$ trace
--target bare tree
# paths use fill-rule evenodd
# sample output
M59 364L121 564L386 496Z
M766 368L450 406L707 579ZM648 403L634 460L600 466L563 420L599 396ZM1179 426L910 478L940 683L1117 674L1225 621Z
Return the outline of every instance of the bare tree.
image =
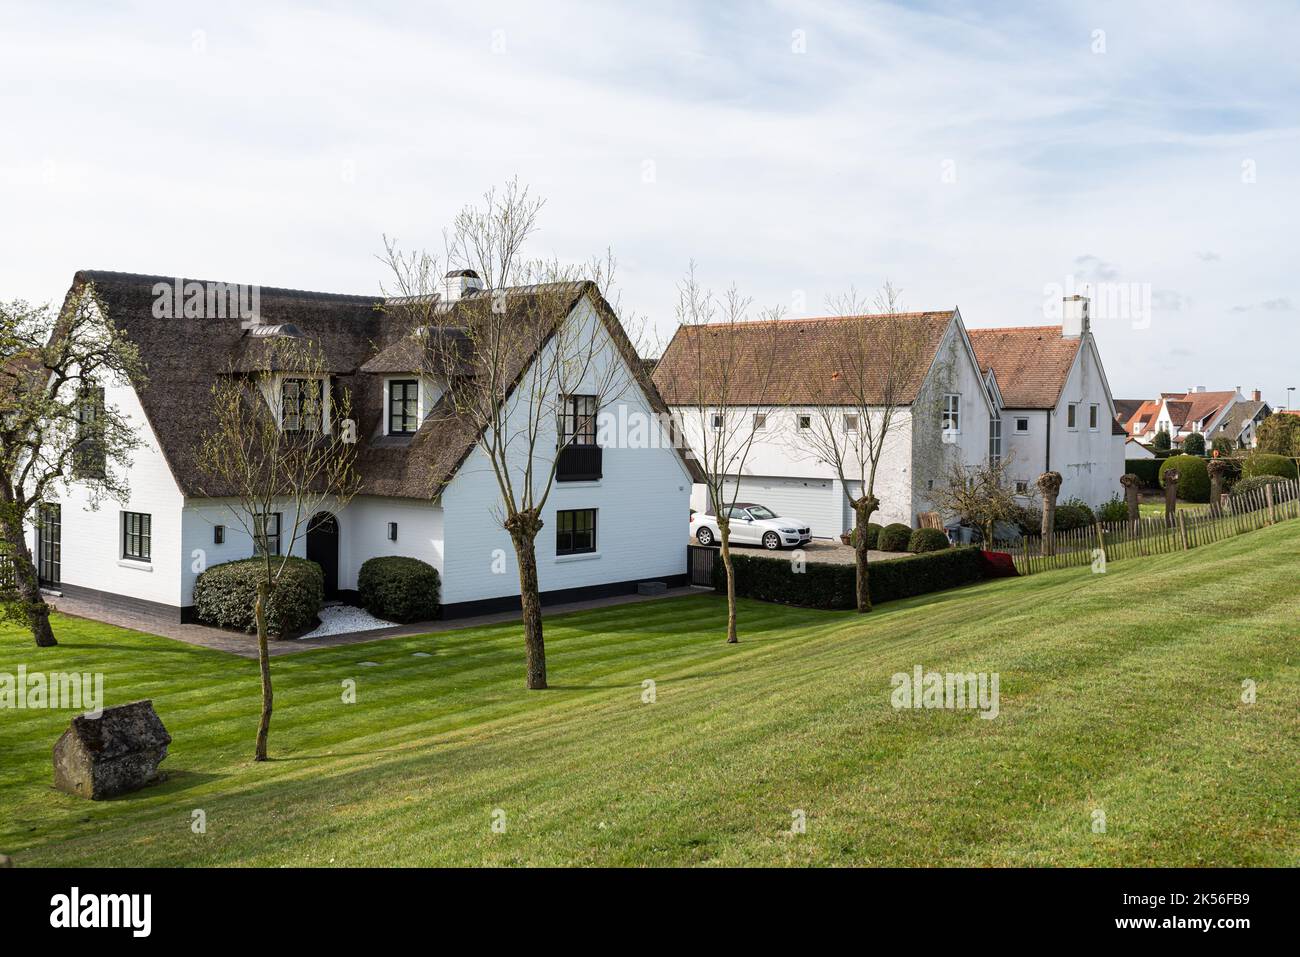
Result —
M422 250L404 253L386 236L383 261L391 274L387 306L414 339L417 371L442 392L429 416L453 421L484 455L499 493L494 516L510 536L518 567L528 689L547 688L547 672L535 542L544 525L542 515L562 461L579 446L595 444L595 423L600 411L618 400L635 382L636 351L613 315L617 298L609 294L616 268L612 254L575 267L525 257L544 203L516 180L486 193L481 204L464 206L444 236L445 252L439 257ZM484 283L482 291L457 291L450 286L472 278Z
M969 466L955 460L950 462L945 479L932 493L933 500L938 507L981 529L987 547L993 546L997 523L1013 523L1021 513L1021 507L1014 489L1014 482L1009 477L1013 456L1006 456L995 461L987 459Z
M20 301L0 305L0 562L7 563L13 580L0 588L0 613L5 619L26 623L39 647L57 644L49 620L50 609L40 594L38 573L25 537L25 525L56 490L77 481L85 487L92 509L107 498L126 501L131 454L142 443L125 413L105 400L106 385L146 386L146 379L136 346L112 324L91 283L75 287L56 317L47 306L34 308Z
M733 285L719 298L699 285L693 264L680 286L676 312L678 325L674 340L656 368L656 382L670 399L676 421L698 464L718 523L721 555L726 576L728 612L726 642L737 643L735 583L730 544L730 513L740 493L740 479L767 409L783 404L787 381L779 364L778 338L761 324L781 319L780 309L765 310L756 323L749 318L753 300L741 295Z
M871 611L866 527L881 504L875 492L882 459L927 402L918 392L935 353L935 332L929 320L900 311L900 294L888 281L869 304L853 290L831 301L833 317L824 324L823 373L807 380L810 396L807 427L797 428L789 435L795 452L830 465L837 475L853 513L857 532L853 537L855 550L857 611Z
M232 371L221 376L211 389L213 425L202 435L197 464L205 477L204 495L231 500L228 507L236 524L250 537L261 566L254 608L262 695L261 712L255 746L255 761L266 761L273 697L269 658L267 606L283 576L296 542L305 534L308 522L322 506L341 510L356 493L360 482L355 467L355 424L352 420L350 395L346 389L331 390L328 366L318 345L295 336L273 336L265 339L259 368L251 372ZM271 515L279 514L279 528L271 529Z

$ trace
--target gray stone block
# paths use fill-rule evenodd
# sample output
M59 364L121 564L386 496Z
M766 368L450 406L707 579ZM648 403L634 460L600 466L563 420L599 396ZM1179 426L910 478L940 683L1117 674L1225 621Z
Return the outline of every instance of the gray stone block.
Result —
M99 800L134 791L160 779L158 768L167 755L167 749L172 739L154 710L150 699L105 709L99 717L80 715L72 719L71 723L54 747L54 783L58 789L82 797Z

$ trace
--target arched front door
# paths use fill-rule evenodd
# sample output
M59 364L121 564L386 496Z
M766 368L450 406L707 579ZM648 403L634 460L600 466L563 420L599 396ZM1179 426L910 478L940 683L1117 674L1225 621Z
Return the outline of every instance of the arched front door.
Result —
M338 592L338 542L339 532L337 518L329 512L319 512L309 521L306 539L306 558L320 565L324 576L324 591L326 600L336 597Z

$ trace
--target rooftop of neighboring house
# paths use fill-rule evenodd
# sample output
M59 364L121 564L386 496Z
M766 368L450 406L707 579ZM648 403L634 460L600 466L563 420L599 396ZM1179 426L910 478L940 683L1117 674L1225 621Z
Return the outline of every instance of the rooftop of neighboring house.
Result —
M1061 325L971 329L967 330L982 370L992 368L1003 397L1005 407L1011 409L1050 409L1056 406L1083 340L1080 336L1064 337Z
M840 342L850 334L862 348L862 355L888 352L888 338L897 333L901 322L916 338L917 352L925 358L911 369L908 380L894 388L887 384L884 364L868 366L865 387L869 404L881 402L886 392L892 392L900 405L913 402L954 314L955 310L854 316L767 320L680 326L656 366L653 379L669 406L744 406L784 404L813 405L857 405L858 383L842 378L835 357Z
M83 283L92 282L110 321L138 346L149 380L138 396L176 481L186 496L210 497L226 493L203 476L197 464L202 437L214 421L210 391L219 376L266 369L275 336L303 337L318 346L335 385L348 388L357 429L357 467L364 494L417 498L434 498L456 473L477 442L477 430L448 409L445 395L410 438L383 435L384 376L393 373L418 374L422 369L418 334L380 297L260 287L259 321L250 328L238 318L155 317L155 284L176 282L170 277L100 271L77 272L70 298ZM611 308L592 283L584 282L468 291L457 301L438 301L435 312L448 330L465 327L475 313L504 298L508 317L529 315L543 295L567 306L549 311L557 317L565 315L586 295L657 411L666 411ZM522 345L507 361L507 378L513 379L525 369L534 352Z
M1140 405L1127 417L1124 424L1126 432L1131 436L1144 436L1150 433L1159 414L1163 402L1159 399L1141 400Z
M1266 402L1255 400L1247 400L1235 403L1215 429L1212 438L1222 434L1235 441L1241 436L1248 424L1261 417L1261 413L1266 416L1271 410Z

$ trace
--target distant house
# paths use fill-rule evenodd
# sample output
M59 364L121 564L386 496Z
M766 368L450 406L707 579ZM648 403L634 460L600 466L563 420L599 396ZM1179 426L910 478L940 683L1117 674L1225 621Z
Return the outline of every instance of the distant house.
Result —
M932 494L937 484L947 480L947 464L955 459L969 466L993 457L1012 456L1011 473L1017 489L1028 501L1038 496L1034 482L1043 471L1058 470L1063 476L1062 499L1078 496L1095 505L1119 491L1123 465L1124 432L1114 421L1115 409L1089 325L1086 299L1071 303L1064 325L968 330L958 309L897 315L923 330L930 359L925 376L910 384L901 429L886 445L877 476L876 493L881 503L876 521L916 525L918 513L934 509ZM739 393L731 397L730 414L747 413L762 423L742 474L726 477L726 497L755 502L808 523L815 538L831 538L853 526L848 499L862 494L854 481L847 490L831 465L798 451L797 433L816 412L819 421L834 420L837 406L825 404L828 390L818 376L834 379L836 365L825 356L836 340L829 332L832 323L855 322L868 344L877 331L872 315L755 322L740 325L680 328L655 370L655 380L667 404L682 418L686 441L700 449L690 378L703 346L691 337L709 334L717 353L744 367L746 351L777 337L778 352L791 380L782 383L780 404L770 395ZM703 486L696 486L692 507L710 508ZM843 428L855 428L857 416L844 410ZM723 336L740 340L719 345Z
M1225 437L1231 440L1237 449L1254 449L1258 443L1257 432L1259 424L1273 412L1270 406L1260 398L1260 390L1255 390L1253 398L1235 403L1226 415L1219 422L1212 434L1206 434L1207 443L1219 437Z
M1164 431L1170 436L1171 446L1178 447L1189 434L1200 433L1208 444L1219 435L1229 436L1240 448L1254 448L1254 429L1267 414L1268 404L1261 402L1260 390L1255 390L1252 399L1246 399L1239 388L1229 391L1209 391L1202 385L1180 393L1167 392L1152 400L1143 400L1124 421L1124 428L1128 436L1148 446L1157 433Z

